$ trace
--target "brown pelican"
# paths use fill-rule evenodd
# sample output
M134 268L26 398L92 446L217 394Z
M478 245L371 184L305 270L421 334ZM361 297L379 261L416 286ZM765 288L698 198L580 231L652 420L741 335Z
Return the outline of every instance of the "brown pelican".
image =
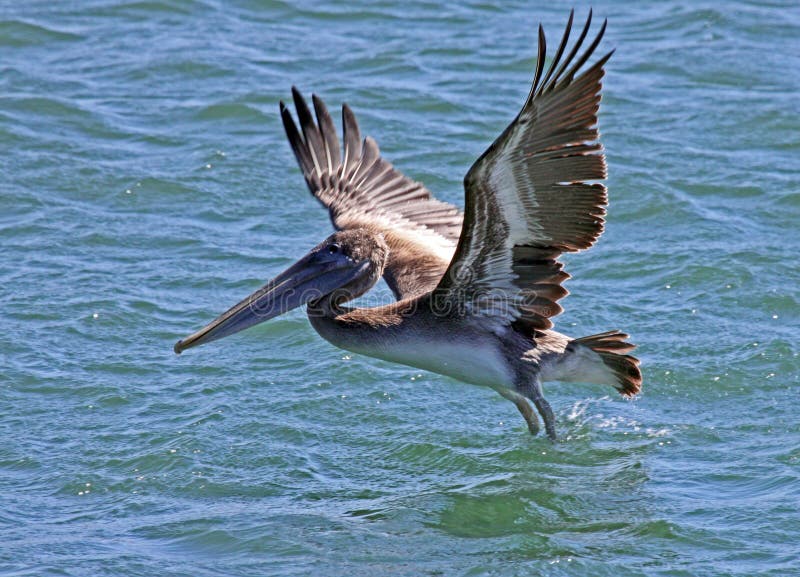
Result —
M589 45L580 51L591 25L591 12L573 47L566 53L573 21L572 13L554 57L545 71L546 44L543 29L539 26L537 67L530 93L516 118L478 159L465 175L465 211L435 199L423 185L408 178L382 157L375 141L369 137L362 140L355 117L348 105L342 107L343 150L327 107L317 96L312 97L316 121L299 91L292 89L300 130L282 101L280 110L286 133L311 193L327 208L336 231L291 267L203 328L175 344L175 352L225 337L305 304L311 324L323 338L343 349L443 374L465 382L491 387L516 405L535 435L540 425L527 400L531 399L542 417L549 437L556 438L554 413L542 393L541 382L553 380L610 384L627 397L639 392L642 381L637 359L627 354L634 346L623 332L611 331L575 339L552 330L551 318L563 311L557 301L568 294L561 284L569 277L558 260L560 254L589 248L603 231L607 189L596 181L606 178L606 164L597 126L603 68L613 51L587 65L605 32L606 22ZM383 276L398 301L374 308L351 308L344 304L368 291Z

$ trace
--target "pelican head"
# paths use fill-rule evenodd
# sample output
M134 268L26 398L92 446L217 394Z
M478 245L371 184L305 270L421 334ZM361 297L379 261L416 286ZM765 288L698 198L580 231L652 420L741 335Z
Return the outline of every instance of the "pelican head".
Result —
M334 233L285 271L201 329L175 344L174 351L179 354L186 349L222 338L278 316L302 305L308 304L328 314L335 314L339 305L363 294L376 283L383 273L389 249L382 235L373 233L365 229L351 229Z

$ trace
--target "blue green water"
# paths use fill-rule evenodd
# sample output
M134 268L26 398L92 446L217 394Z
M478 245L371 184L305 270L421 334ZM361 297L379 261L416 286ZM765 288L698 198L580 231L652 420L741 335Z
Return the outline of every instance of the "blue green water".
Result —
M608 67L600 122L610 167L608 230L594 249L568 258L570 295L557 327L574 337L619 327L631 333L643 363L644 393L629 403L599 385L553 384L546 388L563 442L531 437L514 407L491 391L334 349L314 333L300 310L234 337L175 356L171 346L291 263L330 231L327 215L308 194L285 139L276 109L293 84L324 97L333 111L346 100L391 161L446 200L462 205L461 179L467 168L515 114L533 74L536 23L543 22L553 43L570 9L558 2L377 3L183 0L1 3L0 8L0 570L3 575L171 576L330 575L614 575L800 575L800 135L800 14L794 2L594 2L595 15L610 19L604 46L618 48Z

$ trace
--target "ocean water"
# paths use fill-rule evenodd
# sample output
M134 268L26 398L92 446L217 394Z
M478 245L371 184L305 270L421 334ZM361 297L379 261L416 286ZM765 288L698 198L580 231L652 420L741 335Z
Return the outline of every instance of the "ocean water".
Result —
M573 280L556 327L574 337L620 327L637 343L646 382L640 399L626 401L600 385L550 384L545 391L556 412L562 442L531 437L514 407L490 390L337 350L316 335L301 310L178 357L171 346L291 263L330 232L327 216L306 189L279 124L278 101L290 99L290 85L322 95L333 112L346 100L389 159L444 200L463 205L461 179L469 166L517 112L532 78L539 21L556 43L571 6L557 2L375 3L182 0L89 0L81 2L3 2L0 13L0 574L21 576L486 575L663 576L800 575L800 114L800 12L794 2L594 2L595 16L610 20L604 48L617 48L607 67L600 121L609 164L610 207L606 234L592 250L566 258Z

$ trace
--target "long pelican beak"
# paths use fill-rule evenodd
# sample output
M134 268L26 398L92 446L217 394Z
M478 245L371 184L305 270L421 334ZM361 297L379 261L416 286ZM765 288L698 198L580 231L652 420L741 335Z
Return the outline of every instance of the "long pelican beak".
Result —
M225 337L280 315L288 311L333 292L359 277L364 271L369 263L356 264L351 260L340 255L331 255L315 250L213 321L198 331L179 341L173 346L176 355L187 349Z

